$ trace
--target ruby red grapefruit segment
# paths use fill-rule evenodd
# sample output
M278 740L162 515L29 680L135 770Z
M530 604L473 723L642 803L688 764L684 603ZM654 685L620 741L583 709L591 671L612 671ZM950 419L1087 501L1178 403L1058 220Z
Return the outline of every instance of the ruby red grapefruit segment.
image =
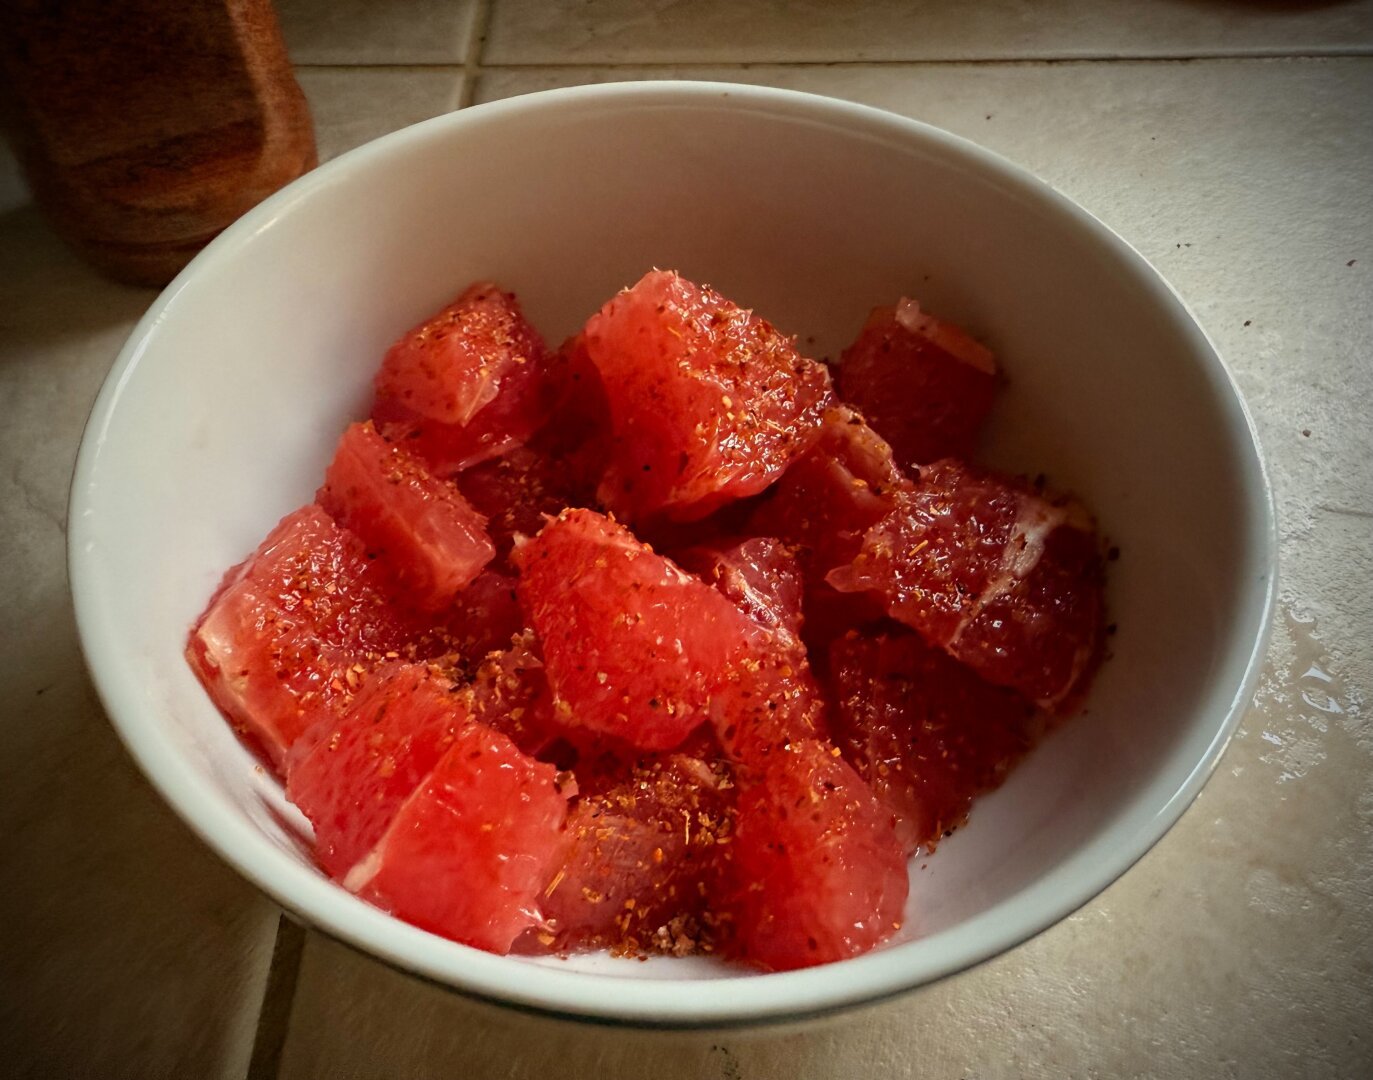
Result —
M567 800L558 790L556 770L521 753L507 737L475 721L461 728L437 766L402 805L379 844L346 876L345 886L417 927L502 955L523 932L541 921L539 901L562 849Z
M388 351L376 379L376 396L372 416L383 436L424 460L434 474L446 477L462 469L497 456L528 440L544 424L561 393L545 343L523 316L514 295L486 282L468 288L454 303L402 337Z
M527 629L513 636L507 648L490 653L478 667L470 687L473 717L509 737L524 752L532 756L541 753L558 735L560 728L554 719L553 700L534 633Z
M952 456L969 457L993 403L998 383L992 353L956 326L923 312L914 300L903 299L894 306L874 309L856 340L842 354L837 379L840 395L863 412L869 424L891 444L901 465L921 464Z
M717 589L745 613L767 629L797 635L801 629L803 583L797 556L791 547L773 537L758 536L731 543L691 548L681 554L677 561Z
M414 633L411 624L391 605L384 571L367 558L363 544L331 519L319 506L311 504L283 518L249 559L231 572L190 634L186 658L218 707L243 731L252 737L279 768L286 752L306 728L353 692L360 676L388 653L396 656Z
M897 494L894 510L868 531L852 564L831 571L826 580L835 588L847 592L871 591L882 598L889 613L993 682L1011 687L1049 708L1065 701L1088 678L1100 655L1104 621L1103 570L1100 543L1089 515L1070 498L1044 495L1023 482L948 460L921 468L918 484Z
M330 875L340 879L378 843L401 805L432 770L470 714L467 699L449 682L424 665L398 663L378 671L339 716L326 718L297 742L287 762L287 795L314 824L317 860Z
M907 483L895 464L890 446L851 408L842 404L825 412L817 443L789 467L751 519L750 530L756 534L776 536L796 547L810 583L821 581L827 571L851 561L860 548L865 531L892 511L894 493Z
M487 518L489 531L502 560L507 559L517 536L534 536L551 517L570 507L590 505L595 484L587 484L574 473L576 462L536 446L521 446L502 456L462 471L453 478L453 482L475 509Z
M341 439L318 496L319 504L365 543L370 553L383 563L405 593L418 607L435 610L451 604L456 594L479 574L495 553L483 518L454 487L434 477L409 453L384 441L370 421L351 425Z
M776 759L759 780L741 785L731 868L734 884L729 903L736 935L735 947L743 958L764 969L782 971L837 961L865 952L889 937L901 926L908 887L907 866L885 811L853 769L828 745L814 740L794 744L785 755Z
M721 859L727 854L734 827L733 790L727 770L690 756L676 754L629 763L614 781L581 794L567 821L567 855L547 889L543 907L548 926L539 944L548 949L605 948L625 956L661 951L677 955L712 951L716 943L709 906L717 894Z
M704 719L712 691L721 684L740 655L765 636L765 632L714 589L657 554L612 519L587 509L567 510L515 553L521 601L539 637L559 722L613 737L647 750L667 750L677 745Z
M996 787L1033 743L1039 727L1036 709L1020 694L982 681L972 670L903 628L895 627L867 635L848 634L831 645L828 667L833 706L831 720L836 744L891 814L898 839L908 854L921 847L932 851L941 838L963 823L975 796Z
M464 291L453 303L406 333L388 349L376 379L377 399L392 402L420 417L450 425L464 426L505 391L507 381L520 378L523 372L539 369L545 362L546 348L539 334L525 321L514 296L489 283L476 283Z
M611 461L599 492L602 503L633 521L662 511L678 521L702 517L724 503L761 492L814 440L823 410L832 398L825 367L799 355L791 341L766 322L707 287L698 286L674 273L654 271L615 297L587 322L584 333L585 350L601 374L615 434Z
M470 668L481 662L488 653L506 648L514 635L527 626L518 600L517 581L512 575L487 567L457 595L445 618L445 642L451 651Z

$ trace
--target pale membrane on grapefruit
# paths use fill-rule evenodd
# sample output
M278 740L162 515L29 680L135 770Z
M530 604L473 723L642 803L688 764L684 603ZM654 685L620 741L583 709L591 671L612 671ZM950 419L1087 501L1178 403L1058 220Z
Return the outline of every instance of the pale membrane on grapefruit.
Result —
M1103 570L1100 543L1089 515L1073 500L1039 493L1029 484L947 459L919 469L919 482L897 494L893 510L869 530L851 564L831 571L826 580L841 592L869 591L882 598L889 613L996 684L1008 686L1049 708L1065 701L1091 673L1100 654L1103 629Z

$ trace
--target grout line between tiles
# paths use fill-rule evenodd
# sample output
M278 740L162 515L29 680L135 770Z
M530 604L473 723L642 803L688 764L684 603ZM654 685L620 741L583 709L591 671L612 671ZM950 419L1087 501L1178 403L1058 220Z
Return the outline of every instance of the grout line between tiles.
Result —
M786 67L797 68L838 68L938 66L1046 66L1107 63L1138 64L1212 62L1264 62L1280 60L1312 61L1373 58L1373 45L1338 49L1300 52L1260 51L1245 53L1216 53L1144 55L1088 54L1077 56L878 59L833 60L715 59L488 62L480 61L490 8L489 1L480 7L473 30L473 44L463 64L422 62L406 63L295 63L296 69L333 69L360 68L383 70L461 69L465 77L487 71L643 69Z
M494 0L479 0L474 9L469 35L468 49L465 59L458 108L465 108L472 104L475 98L476 87L481 71L481 62L492 11Z
M306 930L283 913L279 917L277 933L245 1080L277 1080L290 1024L306 935Z

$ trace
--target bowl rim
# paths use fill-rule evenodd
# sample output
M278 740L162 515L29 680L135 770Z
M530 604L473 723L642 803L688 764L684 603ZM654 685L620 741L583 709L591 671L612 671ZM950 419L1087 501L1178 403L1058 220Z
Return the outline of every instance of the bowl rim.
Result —
M161 293L130 333L94 401L78 450L69 497L68 571L81 647L102 705L138 767L182 820L216 853L288 911L327 935L406 972L475 998L542 1014L620 1026L672 1028L721 1028L790 1021L881 1000L964 970L1030 939L1094 898L1148 852L1190 805L1213 771L1252 696L1266 649L1276 596L1277 530L1271 482L1252 417L1220 355L1185 302L1141 253L1077 203L1002 156L931 125L874 107L800 91L718 82L667 80L607 83L549 90L461 109L391 133L341 155L297 180L249 211L207 246ZM207 266L236 257L258 235L319 189L342 181L350 171L410 146L453 137L468 127L499 123L508 116L570 109L639 109L665 106L733 110L819 124L960 160L1087 234L1190 340L1192 356L1203 369L1216 410L1230 419L1227 429L1240 469L1250 563L1260 573L1258 607L1246 592L1247 627L1227 642L1223 656L1231 660L1249 651L1225 713L1215 719L1204 754L1182 775L1171 777L1167 796L1127 839L1086 861L1081 850L1013 896L944 932L835 964L786 973L742 973L702 980L638 978L574 971L497 956L432 936L358 900L272 844L226 802L208 795L187 776L139 702L140 686L120 659L120 625L101 601L99 567L87 548L96 535L90 503L106 430L154 332L190 281Z

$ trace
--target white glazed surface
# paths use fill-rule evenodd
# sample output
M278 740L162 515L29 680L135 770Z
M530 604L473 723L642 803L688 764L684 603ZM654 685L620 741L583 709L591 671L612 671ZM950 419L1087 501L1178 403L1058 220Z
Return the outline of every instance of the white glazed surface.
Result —
M1086 214L996 157L929 127L853 105L777 91L700 84L606 86L519 99L439 118L366 146L313 173L241 220L194 262L139 324L98 399L78 461L70 518L71 576L83 646L107 709L145 773L200 835L279 902L329 932L412 971L484 996L542 1009L632 1023L699 1024L790 1016L883 996L967 966L1037 932L1098 892L1165 832L1204 782L1248 697L1272 595L1273 531L1267 484L1244 410L1213 350L1176 297L1138 255ZM970 328L996 351L1011 381L994 419L993 460L1037 472L1084 495L1123 554L1111 573L1112 653L1083 716L1051 738L923 869L915 862L908 940L836 967L766 977L694 962L535 961L491 956L419 932L350 897L311 868L298 817L210 704L180 657L186 631L224 569L243 558L280 516L310 498L342 425L366 407L368 380L388 342L475 277L493 277L518 291L532 321L557 341L608 295L653 265L675 267L754 307L821 355L843 346L871 305L905 292Z

